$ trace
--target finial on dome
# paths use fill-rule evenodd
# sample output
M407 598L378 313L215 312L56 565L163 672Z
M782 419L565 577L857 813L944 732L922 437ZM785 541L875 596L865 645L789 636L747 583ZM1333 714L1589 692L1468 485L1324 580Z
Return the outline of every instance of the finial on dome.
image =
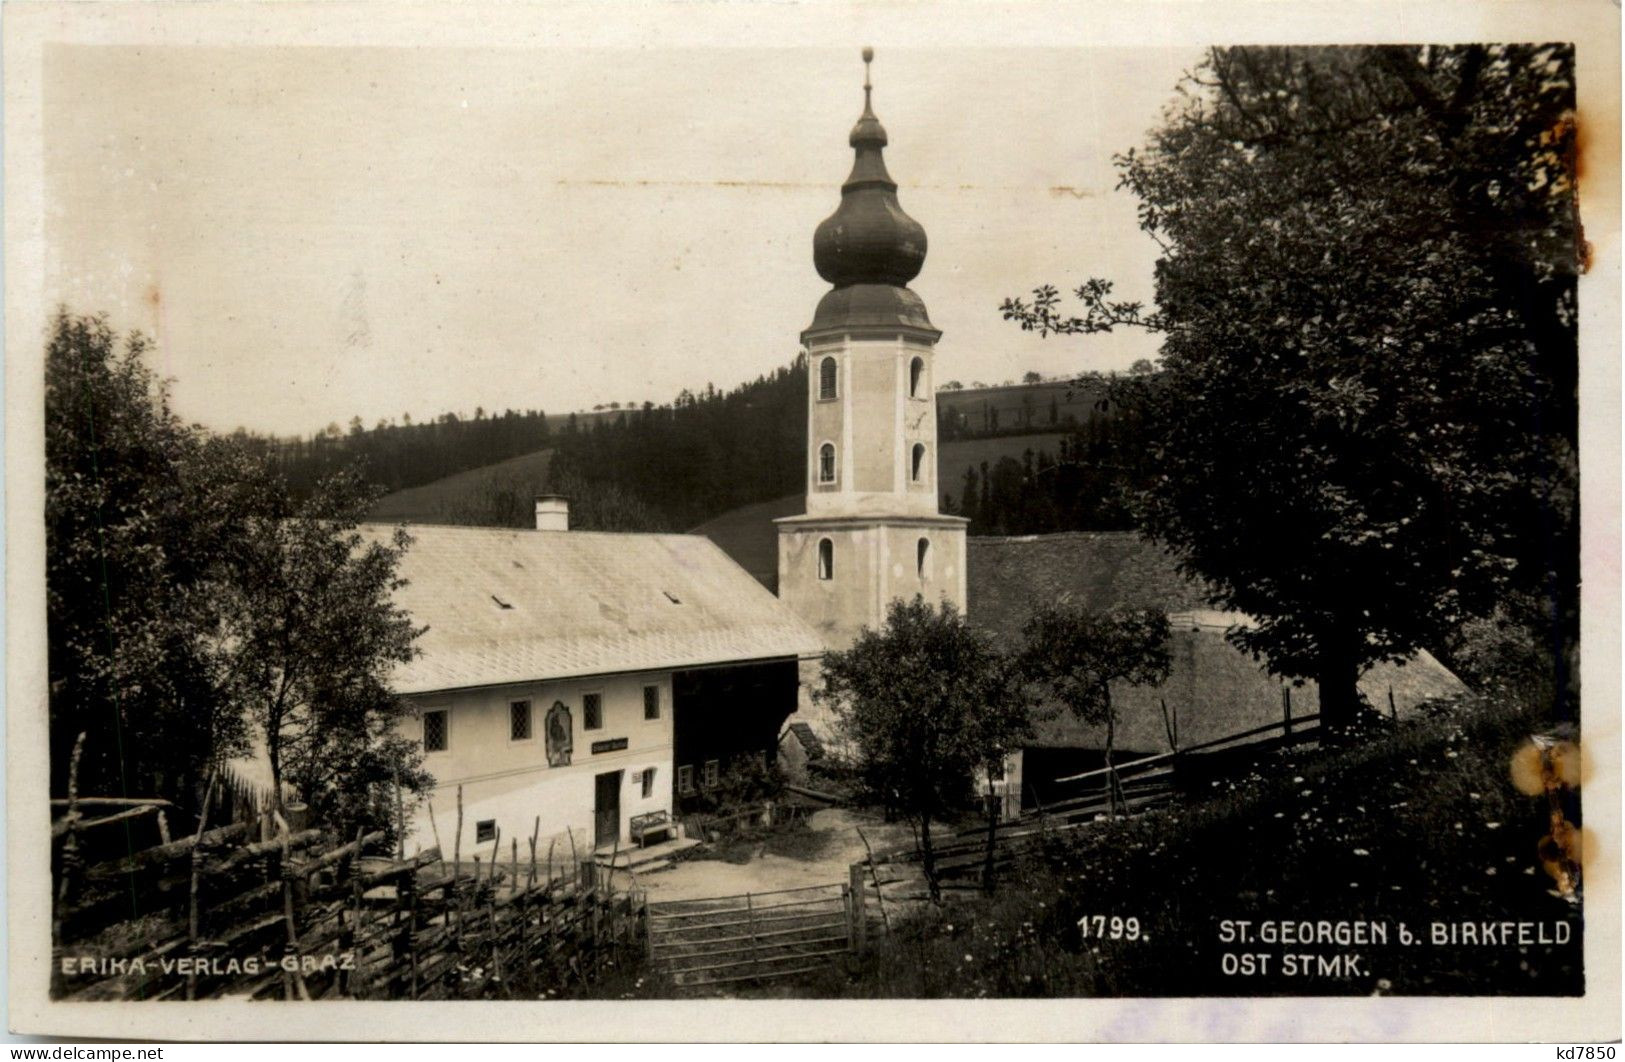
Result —
M874 51L872 47L865 46L861 53L865 65L864 84L864 108L859 120L853 129L849 141L854 147L867 143L883 146L887 143L885 131L872 109L872 87L870 75L870 65L873 59Z

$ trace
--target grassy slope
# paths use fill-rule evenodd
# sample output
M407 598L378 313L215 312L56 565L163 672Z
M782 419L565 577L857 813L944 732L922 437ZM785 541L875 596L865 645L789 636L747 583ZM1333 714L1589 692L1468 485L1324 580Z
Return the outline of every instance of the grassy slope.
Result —
M545 449L513 457L501 462L465 471L416 487L394 492L380 499L368 516L376 521L446 522L450 515L466 504L473 504L493 478L500 479L525 477L539 485L546 481L553 450Z
M1530 732L1528 721L1506 712L1467 723L1429 722L1344 753L1299 752L1232 784L1204 803L1110 824L1049 846L991 899L968 899L903 918L899 930L864 959L794 991L797 995L947 997L1281 994L1576 994L1582 991L1580 909L1558 896L1535 851L1549 827L1545 800L1521 795L1510 785L1508 767L1513 751ZM1374 920L1390 926L1388 946L1220 944L1222 919ZM1397 943L1399 922L1424 935L1432 922L1531 920L1568 925L1574 937L1568 946L1463 946ZM1285 953L1361 954L1363 972L1354 976L1287 979L1278 970ZM1082 939L1076 923L1092 914L1138 917L1148 939L1112 942ZM1271 976L1223 976L1223 953L1274 953Z

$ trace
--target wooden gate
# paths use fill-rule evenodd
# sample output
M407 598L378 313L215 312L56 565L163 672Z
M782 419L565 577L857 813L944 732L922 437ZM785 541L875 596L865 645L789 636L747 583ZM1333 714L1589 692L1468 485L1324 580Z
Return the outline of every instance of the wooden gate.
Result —
M820 970L837 957L854 949L858 941L854 918L862 915L847 884L831 884L771 892L648 904L648 938L651 967L671 978L675 987L689 988L785 978Z

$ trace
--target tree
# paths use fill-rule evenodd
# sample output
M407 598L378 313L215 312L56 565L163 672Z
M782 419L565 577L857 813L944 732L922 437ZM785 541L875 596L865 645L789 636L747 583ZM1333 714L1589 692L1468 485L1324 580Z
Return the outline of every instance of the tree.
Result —
M400 735L396 727L411 709L389 689L390 669L413 658L417 631L391 596L402 585L395 568L411 541L400 528L386 541L368 541L356 527L376 497L352 469L324 480L307 499L295 500L279 477L262 476L244 543L225 560L230 576L221 639L228 652L227 687L252 722L270 764L274 800L281 801L284 781L293 786L319 820L347 833L359 826L390 827L395 817L396 787L413 802L429 783L417 744Z
M1037 384L1042 382L1042 375L1036 371L1026 371L1022 377L1023 384Z
M240 531L228 499L235 471L227 443L209 443L198 429L185 425L169 408L167 390L143 363L148 343L135 333L121 345L103 317L73 317L63 309L55 318L46 353L45 458L47 634L52 791L63 792L72 748L81 731L87 735L80 771L80 792L116 796L161 796L191 807L209 767L244 747L242 723L217 688L215 655L202 634L216 623L218 600L212 589L213 559Z
M1147 358L1141 358L1135 360L1131 365L1129 371L1131 375L1138 376L1148 375L1154 372L1154 366L1152 361Z
M1104 765L1107 771L1109 805L1114 816L1122 794L1113 763L1117 714L1110 695L1112 682L1159 686L1172 672L1169 651L1170 626L1166 615L1158 610L1092 612L1070 603L1040 606L1025 625L1020 671L1085 724L1105 727Z
M933 900L940 898L930 826L970 806L978 780L986 778L990 794L994 775L1031 729L1011 662L948 601L935 609L918 596L912 602L892 601L882 630L863 630L850 648L825 655L818 698L831 706L855 752L858 775L865 791L904 815L919 831L923 869Z
M1176 551L1186 571L1207 579L1216 601L1257 619L1231 636L1281 674L1318 680L1323 723L1337 734L1359 717L1358 675L1375 661L1406 659L1518 588L1531 587L1556 602L1567 646L1578 643L1575 276L1580 264L1574 173L1572 49L1567 45L1213 49L1145 149L1118 157L1123 185L1139 199L1141 227L1160 244L1155 311L1112 298L1110 282L1093 278L1075 290L1084 312L1065 317L1053 286L1005 303L1004 316L1045 335L1146 327L1164 334L1158 384L1136 392L1148 420L1151 485L1139 496L1141 527Z

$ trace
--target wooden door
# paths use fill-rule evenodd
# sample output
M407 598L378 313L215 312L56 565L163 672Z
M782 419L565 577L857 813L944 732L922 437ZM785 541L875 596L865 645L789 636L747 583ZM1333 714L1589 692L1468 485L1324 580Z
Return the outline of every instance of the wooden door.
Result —
M595 846L606 846L615 844L619 836L620 809L620 795L624 771L615 771L596 775L595 816Z

